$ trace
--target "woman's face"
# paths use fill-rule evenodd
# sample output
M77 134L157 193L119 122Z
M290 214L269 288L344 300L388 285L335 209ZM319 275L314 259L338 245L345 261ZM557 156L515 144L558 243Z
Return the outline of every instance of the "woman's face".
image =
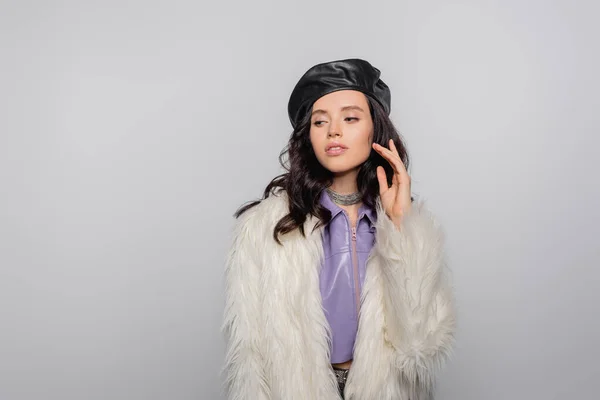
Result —
M361 92L353 90L342 90L325 95L317 100L313 105L311 118L310 137L313 149L319 162L328 170L335 174L344 173L357 168L369 158L373 133L373 124L366 96Z

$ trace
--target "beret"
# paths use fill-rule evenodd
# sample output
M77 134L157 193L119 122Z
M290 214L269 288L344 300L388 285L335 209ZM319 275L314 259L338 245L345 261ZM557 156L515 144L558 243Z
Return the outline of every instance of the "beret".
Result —
M365 60L355 58L334 61L318 64L310 68L300 79L292 91L288 104L288 113L290 121L293 127L297 125L311 108L314 102L326 94L341 90L357 90L371 96L382 105L388 115L391 109L391 94L389 88L380 78L380 71Z

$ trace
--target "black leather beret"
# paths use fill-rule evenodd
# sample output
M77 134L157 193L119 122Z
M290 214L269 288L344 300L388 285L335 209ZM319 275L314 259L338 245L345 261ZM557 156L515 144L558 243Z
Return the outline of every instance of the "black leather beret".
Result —
M380 70L374 67L367 61L360 59L345 59L318 64L310 68L300 79L292 91L288 104L288 114L293 128L297 125L311 108L314 102L324 95L340 90L357 90L369 95L381 104L389 115L391 108L391 94L389 88L380 78Z

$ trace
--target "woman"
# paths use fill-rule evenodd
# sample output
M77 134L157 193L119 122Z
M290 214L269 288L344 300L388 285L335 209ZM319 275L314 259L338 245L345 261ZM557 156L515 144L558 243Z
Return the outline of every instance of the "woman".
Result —
M454 341L455 315L453 295L444 258L442 230L424 204L411 198L407 151L390 119L390 90L380 78L380 71L365 60L347 59L315 65L303 75L292 92L288 106L289 117L294 129L283 155L288 154L287 172L273 179L266 188L262 199L240 208L235 214L238 219L226 265L226 304L223 329L228 342L226 358L227 386L230 399L282 399L422 400L432 398L436 373L450 354Z

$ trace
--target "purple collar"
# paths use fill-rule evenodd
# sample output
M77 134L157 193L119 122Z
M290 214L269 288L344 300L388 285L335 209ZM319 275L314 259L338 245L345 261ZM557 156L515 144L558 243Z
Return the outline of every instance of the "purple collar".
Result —
M341 207L332 201L330 197L325 190L323 190L320 197L320 204L329 210L331 214L332 219L338 214L344 210ZM362 219L363 215L367 217L372 227L376 221L376 217L375 213L373 209L368 207L364 203L359 207L358 214L358 220Z

